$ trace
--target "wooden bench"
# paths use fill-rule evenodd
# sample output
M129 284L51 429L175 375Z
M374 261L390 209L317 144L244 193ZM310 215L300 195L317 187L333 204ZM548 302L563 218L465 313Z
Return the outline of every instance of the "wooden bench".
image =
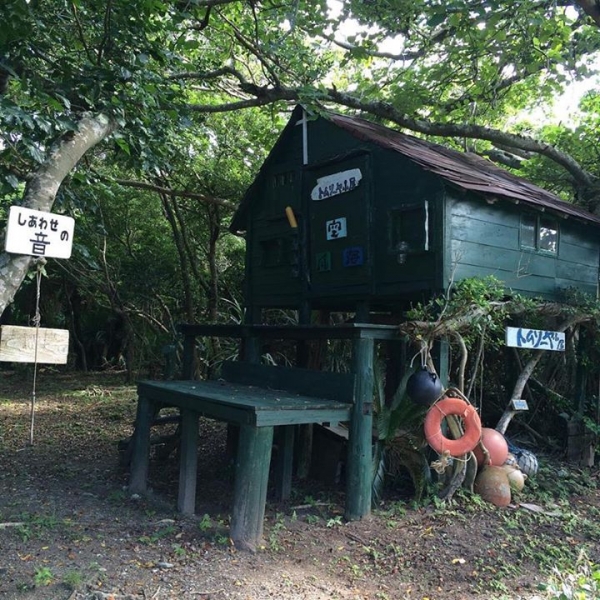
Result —
M184 328L184 379L175 381L143 381L138 384L138 403L129 486L131 493L146 492L149 461L151 424L159 409L166 406L179 407L181 414L181 436L178 510L193 515L195 506L198 428L198 416L203 416L237 425L240 432L236 457L234 491L230 531L230 536L236 547L253 550L261 542L274 427L283 427L283 456L279 478L283 497L291 486L293 431L295 425L335 423L346 421L350 423L347 469L346 518L350 520L362 518L370 513L372 460L371 447L373 377L373 340L394 338L396 329L383 326L351 324L351 326L321 328L304 326L290 327L242 326L234 329L226 326L188 326ZM251 362L226 362L223 366L220 380L198 381L191 378L194 337L198 335L216 335L255 339L258 331L262 336L305 340L329 338L353 340L353 374L326 373L307 369L267 366Z

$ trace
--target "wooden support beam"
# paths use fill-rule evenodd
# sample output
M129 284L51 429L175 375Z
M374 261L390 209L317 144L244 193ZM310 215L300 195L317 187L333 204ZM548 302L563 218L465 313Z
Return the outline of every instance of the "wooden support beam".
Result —
M147 489L147 483L149 462L150 444L150 432L151 426L154 416L153 403L144 397L138 397L136 425L133 437L133 450L130 473L129 491L132 493L144 493Z
M254 552L260 544L262 539L269 469L273 439L273 427L255 427L243 424L240 428L240 435L236 466L233 504L230 533L234 545L239 549L249 550Z
M295 426L291 425L289 426L283 426L279 427L277 433L278 451L278 455L275 474L276 476L276 498L280 501L285 501L290 498L292 485L293 458Z
M196 484L197 472L198 417L197 413L188 409L181 409L181 434L179 484L178 501L178 509L181 513L192 516L195 512Z
M374 343L372 339L355 339L353 345L353 371L356 377L355 403L353 409L353 414L350 425L347 471L347 484L345 518L349 520L357 520L369 515L371 511L372 461L373 387L374 378L373 369L373 361Z

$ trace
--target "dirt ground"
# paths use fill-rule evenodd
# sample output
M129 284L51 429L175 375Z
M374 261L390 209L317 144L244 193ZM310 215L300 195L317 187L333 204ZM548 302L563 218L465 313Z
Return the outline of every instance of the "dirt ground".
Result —
M131 434L135 410L135 387L123 385L123 374L65 376L50 369L39 372L33 446L29 446L31 377L29 370L0 371L0 598L12 600L98 600L230 599L377 600L415 599L444 600L546 598L539 587L553 575L553 568L572 569L583 550L590 562L600 563L600 493L597 488L598 471L577 471L552 460L542 461L541 472L509 508L498 509L464 493L447 505L432 498L418 505L402 497L402 489L392 489L370 519L349 523L343 521L343 488L315 481L297 482L291 502L268 504L263 548L255 554L236 551L229 542L227 525L232 484L232 470L225 457L224 426L210 421L202 421L196 517L183 519L175 510L177 457L153 458L150 480L154 493L141 499L127 492L127 472L119 463L118 441Z

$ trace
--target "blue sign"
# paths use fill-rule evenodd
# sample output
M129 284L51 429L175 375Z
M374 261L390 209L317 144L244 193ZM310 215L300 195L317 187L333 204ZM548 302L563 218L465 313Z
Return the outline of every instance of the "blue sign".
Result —
M362 266L364 263L364 254L363 247L359 246L349 247L343 250L342 263L344 267L349 267Z

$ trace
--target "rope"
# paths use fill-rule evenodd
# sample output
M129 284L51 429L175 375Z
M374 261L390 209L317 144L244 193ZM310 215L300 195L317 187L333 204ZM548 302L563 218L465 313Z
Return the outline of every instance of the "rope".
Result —
M34 364L30 414L30 428L29 445L33 447L34 439L35 409L36 407L36 386L37 376L38 354L39 331L41 320L40 307L41 280L43 268L45 261L38 261L37 265L36 280L36 298L35 315L32 320L32 322L36 329L35 334Z

